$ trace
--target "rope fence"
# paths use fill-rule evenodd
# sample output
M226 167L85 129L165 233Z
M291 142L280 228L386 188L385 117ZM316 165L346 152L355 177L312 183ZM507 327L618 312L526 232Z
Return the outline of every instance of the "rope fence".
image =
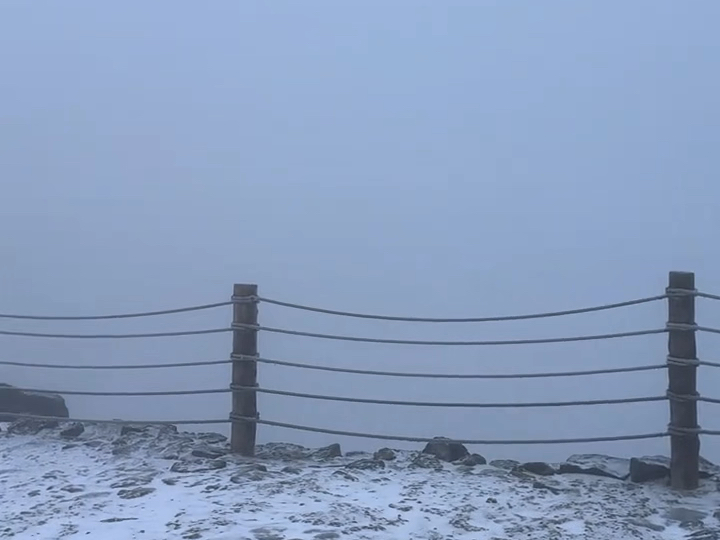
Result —
M462 444L491 445L564 444L624 441L672 437L674 442L671 482L689 488L697 487L698 456L693 454L693 442L699 435L720 436L720 431L704 429L697 424L697 403L720 404L720 399L698 395L696 388L697 367L720 368L720 362L697 359L695 333L720 334L720 329L696 324L694 317L696 298L720 302L720 296L699 291L694 286L694 273L672 272L664 294L589 307L527 314L473 317L426 317L373 314L331 309L278 300L257 295L257 285L235 285L231 300L172 309L103 315L27 315L0 313L0 319L47 321L82 321L138 318L177 314L232 306L233 320L229 327L168 332L113 334L75 334L20 331L0 329L0 336L66 339L131 339L190 336L233 332L233 349L229 358L203 361L131 364L79 364L24 362L0 360L0 366L63 370L115 370L168 369L228 365L232 366L232 383L226 388L160 391L103 391L57 390L9 387L14 391L75 396L148 397L231 394L234 408L227 419L173 420L93 420L0 412L2 416L25 420L95 423L99 424L176 425L231 424L231 450L244 455L254 455L257 425L263 425L323 434L392 441L427 442L435 439L427 437L354 432L261 419L257 409L257 394L301 399L374 405L443 408L472 408L495 409L621 405L669 401L672 418L684 421L668 425L667 429L651 433L579 438L502 440L451 439ZM664 363L567 371L544 371L529 373L429 373L363 369L268 358L258 354L257 340L260 333L279 334L316 339L377 344L432 346L510 346L593 341L669 334L669 353ZM451 402L391 400L308 393L261 387L257 383L257 367L264 364L303 370L370 376L465 380L536 379L620 374L667 370L669 385L663 395L606 399L535 402ZM456 341L393 339L317 333L258 324L258 304L262 303L295 310L349 318L412 323L484 323L541 319L606 311L656 302L666 299L669 309L668 321L663 328L573 336L499 340L462 340ZM0 392L9 390L0 386Z

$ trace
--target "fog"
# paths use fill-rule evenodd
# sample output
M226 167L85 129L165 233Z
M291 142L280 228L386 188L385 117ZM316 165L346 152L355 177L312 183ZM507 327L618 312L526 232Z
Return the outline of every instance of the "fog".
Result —
M228 300L234 283L257 283L263 296L335 309L397 315L448 317L505 315L581 307L664 293L669 270L695 271L699 289L720 293L718 146L720 139L718 2L647 1L627 3L513 2L200 2L46 3L5 1L0 9L0 312L68 315L101 314L170 308ZM668 420L668 403L534 409L438 409L323 402L260 394L261 418L333 429L408 436L495 439L587 437L664 431ZM430 347L342 342L260 333L259 351L270 358L362 369L449 373L555 371L663 363L667 347L665 335L576 343L487 347ZM260 386L321 394L426 401L553 401L663 395L667 386L665 371L557 379L513 380L440 380L370 377L259 365ZM662 328L666 319L665 301L608 312L532 321L451 325L363 321L260 305L261 324L295 330L400 339L523 339ZM0 335L0 357L17 362L107 364L218 360L229 357L231 333L141 340L50 340ZM80 371L0 367L0 380L19 386L63 390L168 390L228 387L229 365L172 370ZM167 397L67 397L72 416L105 419L227 419L230 395ZM138 320L60 323L0 320L1 329L67 333L148 332L226 327L231 321L230 307L210 311ZM579 451L629 455L670 452L668 439L644 441L542 446L472 446L488 458L561 459ZM340 441L345 450L374 449L390 443L259 426L258 442L285 441L317 446ZM720 370L700 368L700 393L720 398ZM720 328L720 304L698 299L698 322ZM720 338L699 333L699 358L720 361ZM701 426L720 430L716 405L699 404ZM702 454L720 461L720 441L702 437ZM199 429L228 432L222 424ZM419 444L391 443L397 448L417 448Z

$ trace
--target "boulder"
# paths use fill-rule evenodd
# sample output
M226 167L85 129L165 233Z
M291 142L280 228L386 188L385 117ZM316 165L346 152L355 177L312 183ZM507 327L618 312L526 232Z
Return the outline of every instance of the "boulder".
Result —
M468 457L470 454L466 447L462 444L454 442L444 437L435 437L432 441L428 442L422 452L424 454L432 455L445 462L454 462Z
M557 471L553 467L547 463L543 462L527 462L518 466L519 470L541 476L550 476L555 475Z
M373 457L377 460L390 461L395 460L397 456L396 455L395 451L389 448L382 448L375 452Z
M69 418L69 412L63 397L56 394L45 394L30 392L26 392L8 384L0 383L0 422L13 422L17 417L13 414L27 415L46 416L60 418Z

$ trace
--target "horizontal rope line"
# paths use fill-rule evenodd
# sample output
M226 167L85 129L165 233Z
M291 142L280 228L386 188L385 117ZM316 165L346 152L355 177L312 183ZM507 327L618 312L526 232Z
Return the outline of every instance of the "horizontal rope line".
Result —
M720 295L716 295L702 292L698 292L696 295L697 297L714 300L720 300Z
M702 361L702 359L699 363L699 365L707 366L712 367L720 368L720 363L708 361Z
M157 364L128 365L124 364L120 365L90 365L68 364L59 364L27 363L22 362L0 361L0 365L37 368L62 369L81 369L106 370L110 369L114 370L131 369L144 369L167 368L192 367L227 364L232 363L232 360L215 360L217 361L181 362L177 363Z
M58 316L28 315L8 314L0 313L0 319L39 320L67 321L90 320L122 319L127 318L134 318L174 314L211 309L225 306L232 305L233 301L226 301L222 302L179 308L154 311L132 313L86 316Z
M378 315L344 311L315 307L294 303L285 302L263 297L257 297L261 302L294 309L312 312L356 318L391 321L408 322L451 323L467 323L513 321L564 316L594 312L619 308L647 303L665 299L668 295L660 295L598 306L551 312L518 315L483 317L445 318Z
M697 329L698 331L703 332L709 333L720 334L720 329L708 327L700 326L698 326Z
M12 387L6 390L43 394L51 394L85 396L160 396L187 395L194 395L211 394L228 393L232 390L228 388L224 389L190 390L168 391L136 391L124 392L102 391L85 391L63 390L50 390ZM0 386L0 394L5 389Z
M651 365L634 367L614 368L580 371L537 373L501 374L452 374L430 373L409 373L385 371L365 370L315 365L278 360L261 357L244 357L232 356L239 361L246 360L269 364L313 370L366 375L397 377L420 378L455 379L511 379L565 377L646 371L663 369L667 368L666 364Z
M77 339L112 339L145 338L171 337L219 333L232 331L232 328L213 329L189 331L151 333L123 334L58 334L46 333L20 332L0 330L0 335L48 338Z
M312 394L262 388L258 387L248 387L237 385L231 385L232 392L254 392L284 396L319 400L371 404L405 406L430 407L447 408L445 407L458 408L464 407L471 408L519 408L552 407L620 404L665 401L667 397L661 396L599 400L571 401L563 402L536 402L514 403L475 403L439 402L401 401L324 395Z
M372 338L315 333L282 329L270 327L240 323L233 323L231 328L261 331L275 333L332 340L389 344L418 345L447 346L486 346L509 345L544 344L552 343L585 341L620 338L666 333L667 329L644 330L640 331L592 335L556 338L488 341L439 341L405 340Z
M227 424L229 419L205 420L168 420L164 421L158 420L120 420L116 419L110 420L71 418L21 414L3 412L2 415L8 417L12 416L18 419L57 421L63 423L103 424L118 425L193 425L216 424Z
M704 430L703 429L702 434L707 435L716 436L720 436L720 430Z
M705 397L698 397L697 401L705 402L707 403L720 404L720 399Z
M667 436L667 432L636 435L629 435L602 437L584 438L550 439L504 440L449 439L449 441L463 444L486 445L513 445L536 444L557 444L620 441L659 438ZM253 418L237 416L232 415L231 421L241 421L309 432L321 433L325 434L382 440L413 442L433 442L435 438L421 437L396 436L364 433L313 427Z

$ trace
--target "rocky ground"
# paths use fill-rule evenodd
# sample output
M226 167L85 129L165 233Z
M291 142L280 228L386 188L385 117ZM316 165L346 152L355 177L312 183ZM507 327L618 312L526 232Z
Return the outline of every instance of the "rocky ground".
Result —
M232 456L223 435L180 433L173 427L55 424L24 420L0 426L0 538L55 540L72 536L113 540L146 539L259 540L410 539L414 540L607 539L665 539L720 540L720 469L704 461L702 487L691 495L674 492L667 485L667 459L658 457L631 460L595 455L576 455L561 463L521 463L500 460L487 463L483 457L439 439L420 452L396 451L385 448L373 454L342 452L338 444L315 450L288 444L261 444L254 459Z

